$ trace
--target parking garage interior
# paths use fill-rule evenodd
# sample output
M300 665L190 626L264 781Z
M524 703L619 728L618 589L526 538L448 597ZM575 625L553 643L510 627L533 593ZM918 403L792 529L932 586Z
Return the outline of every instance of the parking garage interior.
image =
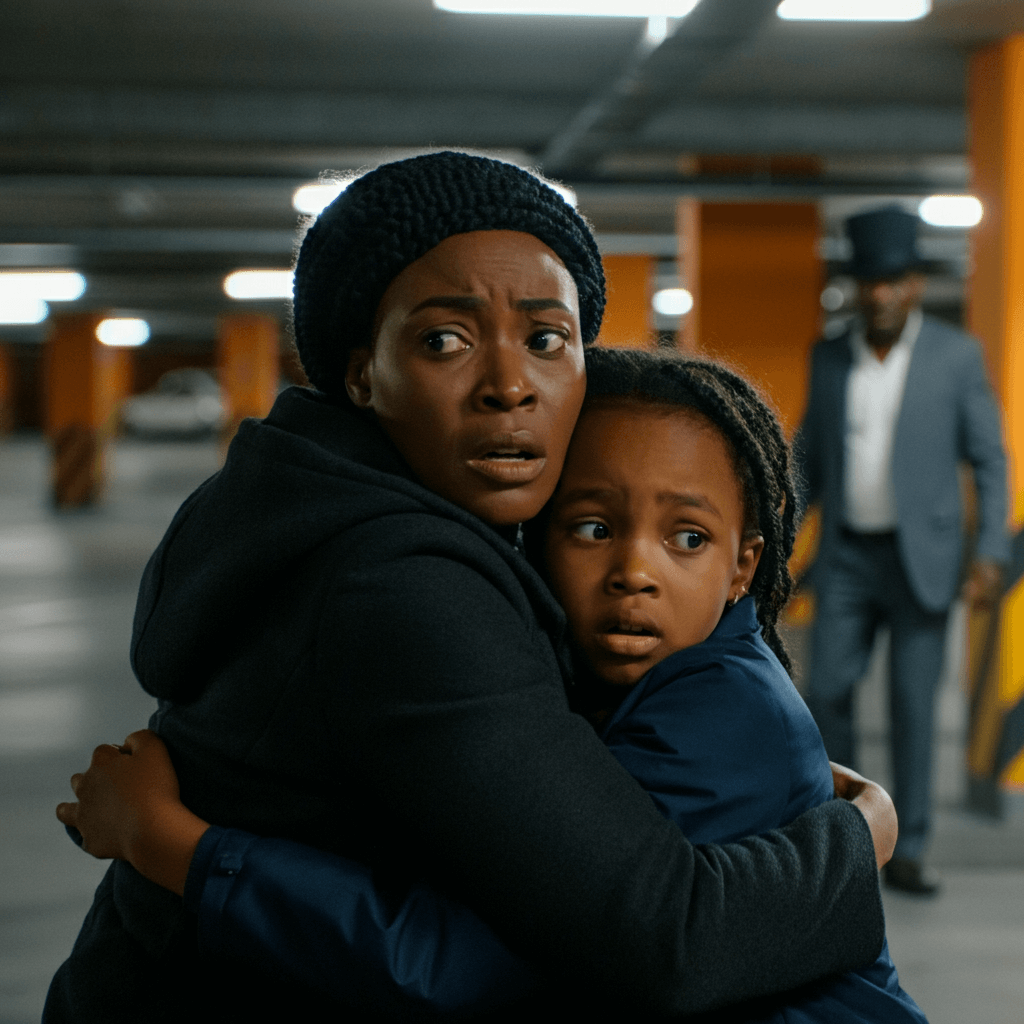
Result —
M1024 151L1013 126L1024 116L1024 4L1016 0L934 0L916 21L784 20L777 0L701 0L685 17L491 16L447 10L429 0L35 0L0 12L0 300L32 285L3 283L17 275L80 275L81 286L0 322L0 1024L38 1021L50 976L68 952L103 868L69 843L52 812L93 748L143 726L154 706L130 673L128 641L140 572L182 499L217 468L241 417L265 414L279 389L306 381L289 336L289 268L312 213L300 190L339 183L385 161L444 147L484 153L536 170L567 189L596 232L612 296L602 342L695 351L731 361L764 384L791 433L806 399L808 352L816 337L843 328L855 311L843 225L848 215L892 203L915 214L930 197L982 198L981 223L924 223L919 243L929 274L924 311L979 335L1006 418L1012 465L1018 456L1014 355L1024 343L1014 278L991 284L1024 245ZM941 689L934 864L943 873L943 894L932 902L886 893L889 940L903 982L934 1023L1020 1024L1024 1017L1024 760L1019 747L995 765L977 740L977 634L966 609L954 610ZM884 637L859 696L858 737L867 774L888 783ZM270 294L232 295L228 277L240 271L277 272ZM95 331L108 321L145 324L143 342L104 346ZM787 625L799 672L808 619L794 606ZM82 433L62 434L89 378L93 383ZM1023 699L1015 676L999 683L1005 719ZM1023 503L1011 488L1015 531Z

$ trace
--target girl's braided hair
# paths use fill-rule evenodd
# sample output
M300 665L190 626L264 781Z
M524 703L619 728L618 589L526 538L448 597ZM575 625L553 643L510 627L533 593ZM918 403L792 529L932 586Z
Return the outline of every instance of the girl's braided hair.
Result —
M719 363L660 350L594 348L587 350L587 392L585 406L623 402L676 407L695 411L711 422L725 438L731 450L744 497L744 537L761 534L765 544L750 588L764 639L788 671L792 667L783 641L777 630L777 620L792 591L793 583L788 567L796 533L796 505L789 447L775 414L751 383Z

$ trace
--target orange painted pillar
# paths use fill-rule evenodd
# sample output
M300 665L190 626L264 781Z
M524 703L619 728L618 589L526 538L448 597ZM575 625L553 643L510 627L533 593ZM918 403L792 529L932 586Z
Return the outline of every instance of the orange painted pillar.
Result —
M653 343L653 321L651 303L655 270L655 258L647 254L607 255L602 259L606 280L607 301L598 343L611 347L651 347Z
M220 321L217 342L217 367L227 409L226 439L233 437L242 419L249 417L263 418L268 414L277 394L280 374L280 325L274 316L258 313L239 313L223 316Z
M104 346L97 340L95 330L105 314L91 312L52 315L44 354L45 430L52 452L51 490L54 503L61 508L94 504L100 496L105 478L105 450L116 429L118 404L131 392L131 359L129 350Z
M727 361L760 385L774 404L787 431L792 432L798 424L806 396L809 351L820 329L820 297L824 272L817 247L820 230L815 203L701 203L688 198L680 203L677 214L681 282L694 295L694 308L684 319L680 334L680 347Z
M702 202L692 198L686 198L678 201L676 213L677 257L677 269L680 285L691 293L693 304L691 309L681 320L677 335L677 348L686 353L696 353L700 347L700 316L701 220Z
M0 436L8 433L14 428L14 405L15 397L14 362L7 347L0 343Z
M1024 377L1024 109L1024 35L1015 35L976 53L971 60L969 87L970 147L973 192L984 205L983 219L972 235L972 269L968 299L968 326L982 343L995 389L1003 409L1009 467L1011 527L1018 537L1014 547L1022 551L1020 531L1024 528L1024 400L1019 383ZM989 810L998 808L1000 790L1007 787L1024 789L1024 564L1010 564L1006 594L998 613L971 615L969 673L971 715L968 772L972 802Z

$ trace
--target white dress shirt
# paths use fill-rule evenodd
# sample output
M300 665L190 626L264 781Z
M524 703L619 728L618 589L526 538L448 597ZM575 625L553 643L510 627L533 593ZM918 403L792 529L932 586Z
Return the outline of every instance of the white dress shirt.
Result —
M912 351L921 328L922 314L918 308L909 313L900 337L881 361L867 341L862 330L855 330L851 335L852 367L848 378L845 450L845 522L848 527L859 532L880 532L894 530L897 525L897 513L891 467L894 436Z

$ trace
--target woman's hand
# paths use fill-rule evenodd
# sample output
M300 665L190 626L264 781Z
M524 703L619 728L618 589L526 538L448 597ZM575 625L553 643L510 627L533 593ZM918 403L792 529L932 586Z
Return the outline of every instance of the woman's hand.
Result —
M121 748L109 743L95 749L88 771L71 776L71 786L79 802L58 804L57 819L82 833L83 848L95 857L125 859L150 880L181 895L195 849L208 824L194 815L180 802L178 781L164 743L149 729L130 734Z
M866 819L872 835L877 865L879 869L891 859L898 833L897 817L892 800L883 788L846 767L830 762L836 796L851 802L859 809Z

